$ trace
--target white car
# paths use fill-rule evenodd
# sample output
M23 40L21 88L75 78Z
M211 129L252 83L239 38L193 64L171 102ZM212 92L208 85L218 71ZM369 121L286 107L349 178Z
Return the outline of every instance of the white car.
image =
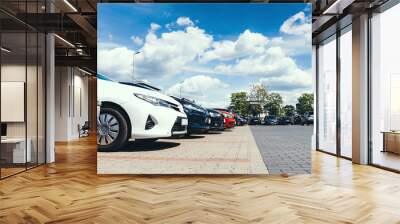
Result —
M119 149L130 140L154 141L160 138L185 135L187 132L188 119L181 104L172 98L144 85L129 83L120 83L113 81L102 75L98 75L97 84L97 99L101 106L100 112L98 115L97 127L98 131L97 138L98 146L100 150L111 151L115 151Z

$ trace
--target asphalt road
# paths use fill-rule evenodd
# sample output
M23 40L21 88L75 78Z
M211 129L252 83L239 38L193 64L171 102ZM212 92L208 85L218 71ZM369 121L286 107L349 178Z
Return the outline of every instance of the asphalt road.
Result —
M280 174L284 173L291 174L307 174L311 173L311 138L313 130L313 126L288 125L278 126L252 125L250 128L255 139L256 143L270 174Z

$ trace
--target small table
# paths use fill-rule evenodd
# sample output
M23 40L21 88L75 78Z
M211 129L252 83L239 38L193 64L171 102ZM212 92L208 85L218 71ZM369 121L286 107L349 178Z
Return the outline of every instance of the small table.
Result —
M6 139L1 139L2 150L1 154L2 158L0 159L5 159L7 164L8 163L18 164L22 163L31 162L31 139L19 138L4 138ZM25 152L25 148L26 142L28 143Z
M398 154L400 154L400 131L384 131L380 133L383 133L383 151L381 152L390 152Z

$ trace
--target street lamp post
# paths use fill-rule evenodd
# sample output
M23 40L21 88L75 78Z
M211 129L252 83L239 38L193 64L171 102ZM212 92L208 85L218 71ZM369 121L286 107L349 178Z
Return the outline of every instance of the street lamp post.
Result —
M180 92L180 96L178 97L182 98L182 88L184 81L181 81L180 84L180 90L179 88Z
M136 55L140 53L142 52L138 51L133 54L132 65L132 82L134 82L134 61L135 55Z

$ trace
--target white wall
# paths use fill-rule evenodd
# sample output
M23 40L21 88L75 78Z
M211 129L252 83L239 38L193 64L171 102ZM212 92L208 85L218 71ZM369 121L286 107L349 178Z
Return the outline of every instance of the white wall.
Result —
M76 68L68 67L56 67L55 98L55 141L69 141L79 138L78 125L83 125L85 121L88 121L88 77L86 76Z

